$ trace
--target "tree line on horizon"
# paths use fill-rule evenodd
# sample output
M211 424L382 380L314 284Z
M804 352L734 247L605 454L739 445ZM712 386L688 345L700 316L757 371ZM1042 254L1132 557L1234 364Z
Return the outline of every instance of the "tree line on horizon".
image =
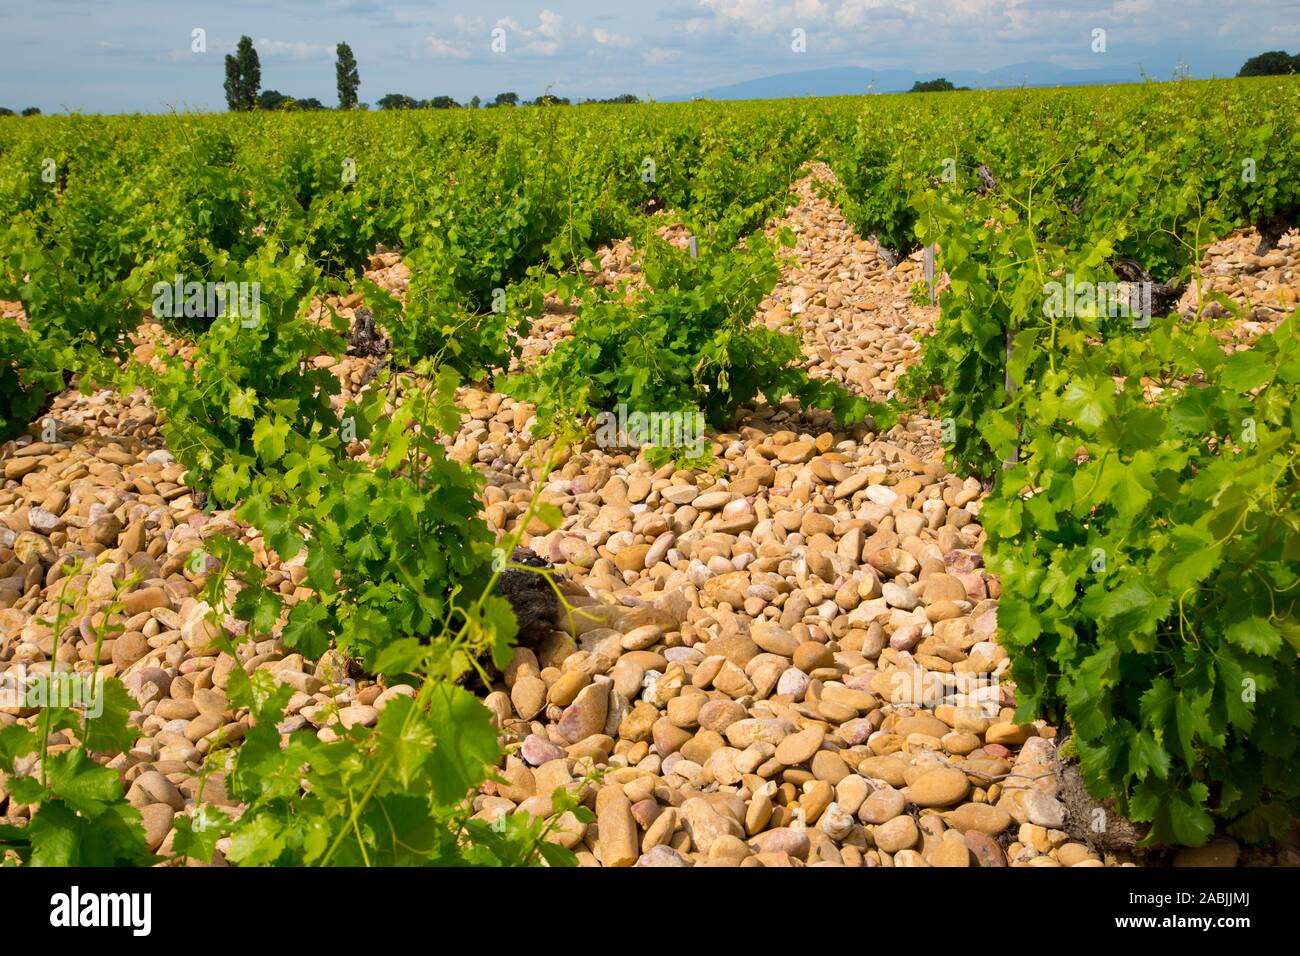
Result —
M228 108L232 111L271 110L318 110L327 108L315 97L298 99L272 89L260 90L261 80L260 60L250 37L242 36L234 53L225 57L225 91ZM510 106L536 106L571 105L570 99L546 93L532 100L521 100L516 92L502 92L486 103L476 95L463 105L450 96L441 95L426 99L418 99L402 93L389 93L375 101L380 110L483 108ZM339 110L369 109L369 104L358 102L360 80L357 62L349 44L340 42L336 48L336 81ZM607 99L587 99L580 103L639 103L639 99L631 93Z
M941 77L931 81L915 81L912 87L908 92L913 93L956 91L968 91L972 88L966 86L956 87L951 81Z
M1284 51L1269 51L1248 59L1236 76L1241 77L1283 75L1300 73L1300 53L1291 56Z
M233 112L259 110L291 110L312 111L329 109L316 97L296 98L273 89L261 90L260 60L250 37L242 35L234 53L225 57L225 93L228 108ZM476 95L463 104L446 95L417 99L404 94L390 93L378 99L375 104L379 110L486 108L510 106L551 106L572 105L571 99L546 93L532 100L521 100L516 92L502 92L486 103ZM360 80L357 62L349 44L341 41L336 47L336 82L339 110L369 109L369 104L358 102ZM1300 74L1300 53L1292 55L1282 51L1269 51L1249 58L1237 73L1238 78ZM956 86L945 77L927 81L916 81L908 92L937 92L971 89ZM641 99L629 93L606 99L592 98L580 100L578 105L599 104L637 104ZM0 117L41 115L39 107L29 106L17 113L12 109L0 106Z

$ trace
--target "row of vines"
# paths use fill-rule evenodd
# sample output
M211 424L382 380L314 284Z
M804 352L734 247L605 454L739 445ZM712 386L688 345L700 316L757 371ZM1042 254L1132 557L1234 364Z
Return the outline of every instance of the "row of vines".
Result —
M1279 839L1293 824L1300 806L1300 775L1295 771L1300 723L1300 508L1300 335L1295 314L1246 348L1228 344L1241 307L1206 286L1199 266L1207 244L1237 227L1255 225L1264 254L1300 208L1300 88L1289 82L1260 85L1194 84L1024 96L955 110L936 97L882 129L864 118L841 155L845 207L858 228L908 249L931 243L951 283L940 296L941 321L902 391L927 403L946 428L948 458L958 472L983 478L993 489L981 516L989 535L989 566L1002 577L999 636L1011 655L1021 714L1066 719L1085 781L1095 797L1113 797L1129 818L1150 824L1153 841L1199 845L1221 825L1248 841ZM1100 296L1062 303L1061 287L1097 289L1122 281L1146 284L1147 309L1109 308ZM1185 319L1174 307L1184 289L1193 290L1197 315Z
M1153 277L1165 291L1194 280L1204 245L1238 225L1269 224L1300 206L1299 87L1285 80L1089 90L718 105L692 104L450 115L299 115L45 119L0 125L0 298L21 301L25 322L0 321L0 439L20 434L68 384L149 388L168 443L196 489L255 528L284 562L301 556L313 597L286 606L249 548L217 537L203 580L209 604L312 658L332 649L411 691L376 724L327 743L300 731L283 747L276 726L291 689L236 670L228 693L256 719L234 754L229 787L248 809L237 817L209 809L178 822L177 856L207 859L224 836L235 864L563 864L572 858L518 814L502 829L471 820L466 798L500 756L490 715L462 683L489 656L504 667L516 628L509 604L493 592L515 541L496 541L479 514L480 475L448 457L440 439L457 428L456 386L484 380L538 406L540 475L600 410L699 411L717 426L754 395L785 396L884 428L904 410L872 404L805 373L798 339L750 321L778 279L782 246L761 234L806 160L827 158L840 177L837 195L855 226L900 253L931 243L948 278L937 333L906 383L906 408L921 400L946 424L953 467L992 482L984 519L1004 591L1000 618L1025 716L1066 716L1090 789L1114 797L1159 840L1202 843L1219 822L1251 840L1276 836L1295 819L1300 781L1291 769L1300 714L1295 607L1299 575L1300 353L1293 319L1241 352L1225 352L1209 315L1181 322L1166 296L1148 324L1046 314L1041 303L1051 280ZM0 845L30 863L152 863L116 773L94 757L129 749L131 700L119 685L99 718L49 707L33 725L0 726L0 771L13 798L39 807L27 827L0 827ZM391 351L374 381L347 402L315 358L345 353L349 330L324 299L358 289L386 331ZM574 334L535 368L518 368L519 346L547 293L577 308ZM158 289L176 283L256 285L261 307L255 321L200 300L158 316ZM597 246L626 235L642 252L644 286L608 289L584 280ZM414 277L403 303L358 276L377 246L400 250ZM133 334L150 311L183 346L158 369L132 360ZM655 233L662 224L681 223L695 239L688 252ZM78 746L47 755L46 741L61 730ZM535 501L530 516L555 523L554 509Z

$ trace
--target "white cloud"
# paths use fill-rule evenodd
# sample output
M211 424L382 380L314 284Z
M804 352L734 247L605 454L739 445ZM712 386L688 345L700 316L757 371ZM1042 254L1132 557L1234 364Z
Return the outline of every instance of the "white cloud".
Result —
M300 59L332 58L335 53L335 47L327 44L314 44L298 41L286 41L263 38L257 40L254 45L260 57Z
M660 65L677 59L681 57L681 51L659 47L655 47L647 50L643 53L642 58L645 63L651 65Z
M1153 9L1153 0L1118 0L1112 5L1111 14L1117 17L1137 17L1151 13Z
M745 24L752 29L766 32L775 28L790 19L790 7L783 9L764 0L700 0L702 6L711 9L722 17Z
M621 47L626 47L631 45L632 41L630 37L606 29L602 27L597 27L592 30L593 39L599 44L604 46Z
M562 16L544 8L539 15L539 24L538 31L544 36L552 38L558 37L563 20Z
M510 17L499 18L496 22L496 26L506 28L511 42L511 50L516 49L513 41L519 38L527 41L523 46L516 48L521 52L544 56L553 56L562 49L563 17L548 9L542 9L539 14L537 26L531 29L523 27L519 22ZM586 33L579 28L578 35Z
M464 59L470 56L469 52L449 41L432 34L424 37L423 44L424 51L432 56L456 59Z
M844 0L833 16L834 22L841 27L849 28L863 25L874 12L890 5L887 0Z

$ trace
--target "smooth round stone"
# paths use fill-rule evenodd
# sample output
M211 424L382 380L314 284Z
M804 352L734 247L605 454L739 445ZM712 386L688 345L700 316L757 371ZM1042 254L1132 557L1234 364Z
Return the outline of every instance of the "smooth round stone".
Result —
M950 732L939 739L944 750L955 755L967 755L980 747L979 737L972 733L956 732Z
M950 731L950 727L941 720L929 714L919 714L897 720L892 731L905 738L912 734L917 733L937 738L941 738Z
M881 586L883 599L891 606L906 611L914 610L920 603L916 594L908 587L891 582L887 582Z
M825 730L816 726L787 736L776 746L775 759L788 766L795 766L805 763L816 754L825 738Z
M835 734L850 747L864 744L874 731L871 721L865 718L855 718L840 725Z
M751 639L764 651L788 658L793 658L801 643L785 629L774 623L754 624L750 630Z
M809 675L793 666L783 671L778 681L776 689L778 695L788 695L796 702L802 701L810 681Z
M833 785L838 784L841 780L850 775L851 770L838 753L825 749L819 749L813 756L811 763L811 771L817 779L827 781Z
M666 649L663 653L666 660L671 663L692 663L697 664L704 659L704 654L697 648L680 646Z
M547 688L545 682L538 677L531 675L527 675L517 679L509 694L513 707L520 717L526 720L531 720L546 706Z
M694 498L691 502L692 506L701 511L712 511L722 507L732 501L733 495L731 491L725 491L706 492Z
M887 853L895 854L914 846L919 838L919 832L915 821L909 816L899 816L875 828L873 836L876 846Z
M523 741L519 752L524 761L535 768L552 760L563 758L564 753L560 748L550 741L536 734L531 734Z
M908 766L902 759L892 756L875 756L864 759L859 765L859 772L869 779L883 780L893 787L901 787L905 785L905 774Z
M653 847L638 858L635 867L687 867L688 865L675 848L666 844L661 844Z
M988 744L1017 745L1023 744L1032 737L1038 736L1036 728L1031 724L1016 724L1009 722L1003 722L990 725L985 734L985 739Z
M846 837L852 829L855 823L854 818L850 812L836 802L832 802L827 807L818 821L818 827L834 840L839 841Z
M827 645L812 641L806 641L797 648L793 656L794 667L808 674L819 668L834 667L834 655Z
M1012 822L1011 816L1007 811L988 804L968 803L962 805L954 810L944 814L944 818L950 827L963 832L976 831L992 836L996 836L1008 828Z
M945 767L927 771L912 782L908 788L908 795L912 803L920 807L945 807L954 805L967 795L970 785L966 775L957 769Z
M970 851L977 865L981 867L1007 867L1007 862L1005 854L998 842L987 834L974 830L968 830L964 835L967 847Z
M858 812L858 817L864 823L877 825L886 823L902 814L906 804L906 799L902 792L891 787L882 787L872 792L863 802Z
M621 639L620 644L623 650L628 651L644 650L657 644L662 638L662 629L656 625L650 624L635 628L627 632Z
M175 813L172 807L162 803L153 803L140 808L146 843L150 851L156 851L171 829Z
M788 827L778 827L759 834L750 840L750 845L757 853L786 853L795 858L806 859L810 848L810 840L805 830Z
M938 845L930 855L930 864L937 867L967 867L971 865L971 853L964 840L963 836L955 831L948 831L943 836Z
M1097 860L1096 856L1086 845L1078 843L1066 843L1058 849L1058 859L1063 866L1073 866L1088 860Z
M1058 828L1064 825L1066 814L1064 805L1057 799L1047 794L1036 791L1032 791L1025 796L1024 805L1030 823L1049 828Z

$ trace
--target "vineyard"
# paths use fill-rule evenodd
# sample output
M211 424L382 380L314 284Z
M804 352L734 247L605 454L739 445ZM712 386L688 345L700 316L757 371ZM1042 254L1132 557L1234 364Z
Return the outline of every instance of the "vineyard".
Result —
M1300 856L1300 231L1300 80L1265 78L1074 89L478 111L0 118L0 855L25 865L1074 866L1295 863Z

